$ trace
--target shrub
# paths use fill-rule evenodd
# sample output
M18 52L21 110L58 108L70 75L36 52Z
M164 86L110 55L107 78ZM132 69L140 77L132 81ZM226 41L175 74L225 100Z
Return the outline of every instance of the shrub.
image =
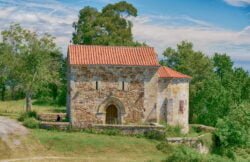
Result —
M250 143L250 139L249 135L250 131L250 110L248 105L246 105L242 104L234 108L229 114L229 115L222 119L218 120L216 125L217 129L214 134L219 138L217 142L218 146L229 148L230 147L239 147L246 146Z
M105 129L100 133L102 134L115 136L116 135L120 135L121 134L120 130L116 129Z
M35 129L33 128L39 128L39 121L32 117L28 118L25 118L23 122L23 125L29 128Z
M202 158L201 155L194 150L186 147L178 147L178 149L176 149L172 155L166 159L166 162L184 162L182 161L189 162L200 162Z
M240 148L248 148L250 144L250 135L249 137L250 129L250 110L248 104L241 104L230 111L228 115L222 119L218 119L216 126L217 128L214 134L215 147L213 151L218 154L225 156L226 156L232 159L236 159L235 149Z
M179 126L171 126L167 125L166 128L165 132L166 130L166 135L170 137L177 136L181 136L181 127Z
M18 120L21 121L23 121L27 118L33 118L37 119L38 117L37 113L35 112L37 111L30 111L28 112L23 113L19 116Z
M166 142L163 142L159 143L156 147L156 148L164 153L167 153L168 154L173 152L173 146L172 146Z
M226 158L220 157L222 156L212 155L206 155L198 153L197 151L191 148L190 148L183 146L179 146L181 147L178 147L173 151L174 153L168 157L165 161L166 162L230 162L231 160Z
M236 121L225 118L226 119L222 119L218 120L216 127L218 128L215 134L218 138L218 140L217 144L222 147L226 147L241 146L246 145L247 140L248 136L248 133L245 127Z
M165 138L165 132L156 130L148 130L150 131L145 131L144 134L145 137L149 139L162 140L166 139Z

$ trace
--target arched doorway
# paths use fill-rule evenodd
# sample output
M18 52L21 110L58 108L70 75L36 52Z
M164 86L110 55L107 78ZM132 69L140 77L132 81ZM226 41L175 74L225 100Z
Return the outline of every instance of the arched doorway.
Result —
M119 123L118 114L118 110L115 105L111 105L107 107L106 110L106 124L117 124Z

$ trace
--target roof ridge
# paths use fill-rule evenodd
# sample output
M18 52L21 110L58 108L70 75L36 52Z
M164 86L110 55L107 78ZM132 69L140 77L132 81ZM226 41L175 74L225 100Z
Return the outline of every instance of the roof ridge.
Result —
M82 46L91 47L89 46L96 47L101 47L110 48L108 47L115 48L133 48L131 49L136 48L143 48L154 49L154 47L148 46L127 46L123 45L125 46L122 46L118 45L120 46L112 45L86 45L82 44L84 45L80 44L71 44L68 46Z
M191 79L192 77L177 71L169 67L165 66L161 66L158 71L158 74L160 78L187 78Z

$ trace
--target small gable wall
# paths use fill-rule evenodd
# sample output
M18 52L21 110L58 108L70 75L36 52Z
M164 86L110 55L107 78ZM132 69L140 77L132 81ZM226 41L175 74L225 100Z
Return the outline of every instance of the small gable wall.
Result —
M157 107L160 122L165 122L170 125L174 126L178 126L182 127L182 131L185 133L188 132L188 127L189 105L189 79L179 78L159 78L158 87L158 92Z

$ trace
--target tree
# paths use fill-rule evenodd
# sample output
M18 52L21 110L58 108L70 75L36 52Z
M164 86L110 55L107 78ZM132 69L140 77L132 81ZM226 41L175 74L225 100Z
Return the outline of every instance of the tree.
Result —
M39 36L35 33L23 28L18 24L12 24L9 29L2 32L3 42L11 47L11 53L8 53L13 56L11 61L15 63L15 67L12 68L12 73L15 73L15 78L24 91L26 96L26 111L30 111L32 105L31 98L34 93L45 84L48 83L54 82L54 83L58 82L58 78L60 65L58 60L61 56L61 54L56 46L54 42L54 38L47 34Z
M214 134L217 140L216 141L216 145L221 153L228 151L226 150L231 150L235 148L236 147L248 147L249 149L250 143L250 139L249 135L250 131L250 110L249 108L250 104L246 102L234 107L229 113L229 115L224 117L224 118L218 120L216 126L217 128Z
M106 45L116 45L135 46L141 44L133 41L132 30L131 31L132 26L132 22L125 18L132 16L137 16L137 9L133 5L123 1L117 3L113 4L109 4L105 7L100 12L95 8L89 7L84 7L79 13L79 17L78 22L73 22L73 27L75 28L75 32L73 33L73 37L72 39L74 44L83 44Z
M227 97L232 99L232 103L230 104L235 104L239 105L241 103L245 100L246 100L250 101L250 85L249 81L250 77L248 72L243 70L242 68L233 68L233 62L230 57L225 54L221 54L215 53L215 54L212 58L214 69L215 72L220 79L222 84L225 89L227 89L228 93Z
M168 48L163 52L164 59L160 61L162 65L166 65L176 70L192 76L190 87L190 121L194 123L199 123L207 125L215 126L218 119L220 119L227 115L231 110L235 108L235 105L239 105L243 102L250 102L250 81L249 73L245 71L241 68L233 68L233 62L230 57L225 54L221 54L217 53L210 59L206 55L199 51L194 51L192 43L184 41L177 45L177 49Z
M5 48L4 44L2 42L0 45L0 84L1 96L1 100L4 101L5 87L5 82L6 74L5 69L6 65L4 52L3 52Z
M67 84L67 78L66 73L67 69L66 64L67 66L66 58L62 58L58 58L58 60L60 65L58 82L54 83L55 82L49 83L47 83L39 88L36 94L36 103L57 104L55 105L64 106L66 105ZM47 88L44 88L45 87Z
M233 71L233 63L230 57L225 54L221 54L215 53L212 59L213 60L213 64L215 72L221 79L222 80L225 75L229 73L232 73Z
M0 84L1 96L1 100L4 101L5 99L6 84L7 78L9 74L10 70L10 66L9 66L11 58L9 57L12 56L7 54L11 52L10 47L3 43L0 43Z
M201 91L206 89L207 83L204 82L214 77L213 71L213 67L210 59L206 56L202 52L193 50L193 44L189 42L183 41L181 43L177 45L177 49L167 48L164 52L163 54L164 58L159 62L163 65L166 65L176 70L188 75L192 76L192 78L190 86L190 120L193 122L197 122L199 115L200 117L201 111L203 111L207 112L209 108L207 107L208 105L204 105L204 103L208 103L210 102L206 101L203 100L207 99L206 95L200 94L198 95L199 91L201 94ZM213 92L211 91L211 93L215 93Z
M250 77L249 72L246 71L241 68L235 68L234 71L234 80L236 87L235 85L234 92L233 90L235 96L236 96L236 92L237 93L240 94L235 97L235 101L235 102L240 103L245 101L250 103Z

